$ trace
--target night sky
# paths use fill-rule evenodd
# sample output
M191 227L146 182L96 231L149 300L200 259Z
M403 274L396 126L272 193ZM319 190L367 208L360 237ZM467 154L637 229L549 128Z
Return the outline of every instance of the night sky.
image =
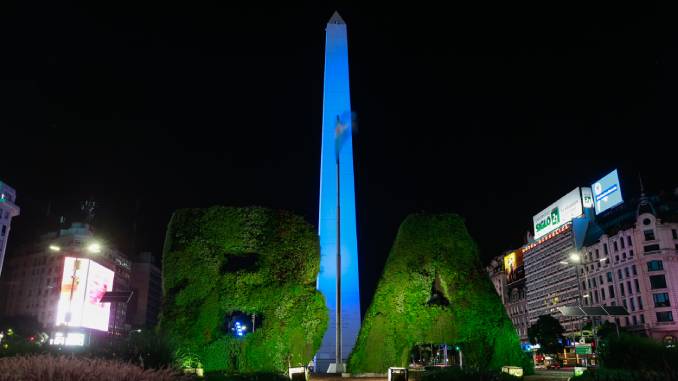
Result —
M577 186L587 185L618 167L626 197L637 196L639 172L649 192L672 192L678 184L678 112L678 60L675 21L663 20L661 9L561 3L550 5L509 2L437 9L420 3L363 8L358 2L320 5L239 8L193 2L100 2L86 7L60 2L3 4L0 15L0 179L16 188L22 213L13 223L9 252L45 231L48 204L52 218L78 208L79 202L92 197L97 203L97 231L123 249L151 250L159 257L167 221L176 208L216 205L258 205L293 210L317 226L325 23L336 8L348 24L352 106L357 115L358 131L354 141L360 267L364 304L369 300L401 220L410 212L453 212L464 216L484 260L522 244L532 216Z

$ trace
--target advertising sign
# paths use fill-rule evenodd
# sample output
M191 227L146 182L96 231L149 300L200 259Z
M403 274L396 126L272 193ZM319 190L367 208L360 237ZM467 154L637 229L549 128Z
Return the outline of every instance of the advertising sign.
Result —
M103 331L108 331L110 310L110 303L101 303L99 302L103 296L107 291L112 291L114 272L93 261L90 261L89 272L87 280L86 297L83 307L83 315L84 321L82 326Z
M583 213L583 208L580 188L577 187L560 199L533 217L534 239L537 239L555 230L559 227L569 222L574 218L581 216Z
M624 202L621 193L620 183L617 170L615 169L607 175L592 185L594 200L595 211L597 215L601 213Z
M592 189L588 187L582 187L581 189L582 199L582 203L584 208L593 208L594 206L593 196Z
M70 257L65 257L64 262L64 269L63 271L55 325L65 325L77 327L81 326L82 322L82 310L85 297L85 290L86 286L85 282L89 268L89 260Z
M520 279L524 277L523 261L523 255L522 250L518 249L509 253L504 256L504 269L507 275L508 282L512 282L516 280Z
M85 327L104 331L108 330L110 310L110 303L100 303L101 298L106 291L112 290L114 272L91 260L82 258L65 257L60 293L57 308L56 325L66 325L72 327Z

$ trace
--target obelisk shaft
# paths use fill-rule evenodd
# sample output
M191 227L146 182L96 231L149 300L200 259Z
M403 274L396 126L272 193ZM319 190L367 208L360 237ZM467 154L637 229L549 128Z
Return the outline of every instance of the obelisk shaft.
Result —
M325 373L332 362L339 367L345 362L355 343L360 326L360 307L354 178L353 153L350 115L351 111L349 85L348 50L346 24L336 12L327 24L325 53L321 163L319 214L319 231L321 255L321 267L316 286L324 296L329 310L329 324L316 358L316 370ZM340 145L335 144L339 118L347 129L343 136Z

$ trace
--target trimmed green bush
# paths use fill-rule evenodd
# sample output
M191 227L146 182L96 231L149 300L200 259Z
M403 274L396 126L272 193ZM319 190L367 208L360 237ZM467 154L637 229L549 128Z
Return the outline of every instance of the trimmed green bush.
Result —
M401 225L373 300L364 318L360 333L348 363L350 371L356 373L385 373L389 366L408 366L411 349L417 344L434 343L459 344L462 349L465 367L481 370L490 369L496 370L505 365L522 366L527 374L532 371L531 362L521 351L518 337L493 286L482 268L475 244L468 233L462 218L454 214L416 214L408 217Z
M327 325L328 315L323 296L314 288L319 268L319 243L315 229L300 217L287 212L255 207L250 208L213 207L205 209L183 209L175 212L169 224L163 253L164 299L159 330L165 334L175 349L197 354L206 371L245 372L285 372L289 365L306 365L312 358L318 348ZM262 325L240 339L227 332L227 316L237 312L256 315Z

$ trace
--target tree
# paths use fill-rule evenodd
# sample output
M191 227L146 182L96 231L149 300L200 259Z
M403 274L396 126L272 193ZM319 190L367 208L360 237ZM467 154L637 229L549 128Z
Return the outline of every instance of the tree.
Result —
M604 340L609 338L618 336L618 331L620 335L621 334L626 332L625 328L621 327L617 329L616 324L608 321L606 321L596 328L596 335L599 340Z
M540 344L540 353L558 353L562 352L564 338L562 333L566 332L558 320L549 315L543 315L538 318L537 322L528 328L528 335L529 341L533 344Z

